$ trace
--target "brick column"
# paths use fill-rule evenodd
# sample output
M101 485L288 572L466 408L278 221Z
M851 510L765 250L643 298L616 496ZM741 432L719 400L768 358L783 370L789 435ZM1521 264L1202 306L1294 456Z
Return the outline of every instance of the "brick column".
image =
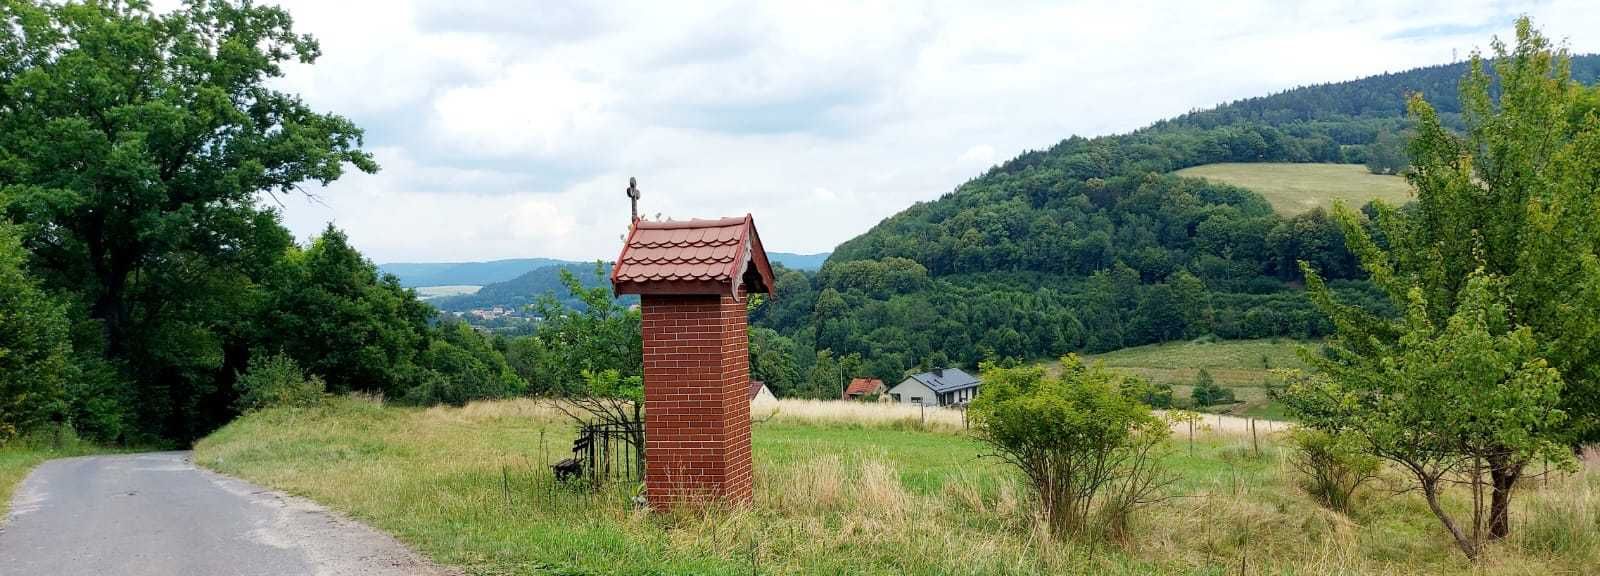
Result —
M725 295L642 295L641 303L644 369L646 441L646 495L652 507L665 510L676 504L721 500L738 503L748 502L752 496L747 320L745 304Z

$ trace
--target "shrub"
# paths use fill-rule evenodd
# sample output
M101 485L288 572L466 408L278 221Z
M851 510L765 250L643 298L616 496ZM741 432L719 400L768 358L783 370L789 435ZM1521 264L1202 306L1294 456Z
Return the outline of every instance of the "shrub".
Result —
M1349 513L1353 507L1356 492L1361 485L1375 478L1380 468L1378 458L1361 452L1348 438L1316 430L1296 428L1289 433L1292 450L1288 460L1300 474L1299 486L1319 502L1333 511Z
M1134 377L1125 377L1120 384L1120 388L1125 396L1143 403L1153 408L1162 409L1168 409L1174 407L1173 389L1171 383L1152 383L1142 378Z
M1233 390L1216 384L1211 375L1204 369L1200 369L1192 389L1191 396L1194 406L1201 407L1222 404L1230 404L1236 402Z
M407 402L419 405L445 404L461 406L471 401L515 396L527 387L500 353L494 349L488 340L464 322L454 321L441 324L436 337L419 357L419 363L422 367L414 384L407 389L404 398Z
M286 355L280 353L271 355L254 354L248 369L238 377L235 384L238 395L235 406L241 413L276 407L311 407L321 402L326 388L325 382L318 376L305 374L294 360Z
M23 271L27 253L20 244L15 229L0 217L0 443L17 434L22 434L61 415L64 405L64 388L71 375L69 325L64 307L39 288L38 283Z
M1168 480L1158 461L1158 449L1169 435L1168 425L1155 417L1149 408L1119 391L1120 378L1100 367L1085 367L1074 354L1062 359L1062 374L1048 377L1042 367L999 369L988 363L984 367L985 391L972 403L971 420L977 437L995 449L995 456L1021 470L1041 507L1041 512L1051 532L1057 535L1079 534L1093 528L1113 537L1123 536L1129 514L1137 507L1157 501Z

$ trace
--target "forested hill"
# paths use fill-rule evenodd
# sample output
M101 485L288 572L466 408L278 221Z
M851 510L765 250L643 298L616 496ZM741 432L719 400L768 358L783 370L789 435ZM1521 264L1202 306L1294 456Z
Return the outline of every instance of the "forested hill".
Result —
M757 375L803 387L821 356L824 371L835 357L861 363L856 370L892 380L908 369L946 363L970 366L985 358L1034 358L1212 335L1223 338L1316 337L1330 329L1302 295L1297 260L1309 260L1351 298L1373 297L1336 227L1321 210L1286 218L1275 213L1258 194L1235 187L1169 175L1176 169L1221 162L1365 163L1372 154L1393 153L1406 129L1406 95L1420 91L1452 125L1461 114L1457 87L1468 65L1457 63L1303 88L1239 101L1161 121L1130 134L1064 140L1049 149L1022 154L934 201L916 204L839 247L816 276L787 271L778 283L778 297L756 312ZM1600 56L1582 56L1572 59L1573 78L1590 83L1600 74Z

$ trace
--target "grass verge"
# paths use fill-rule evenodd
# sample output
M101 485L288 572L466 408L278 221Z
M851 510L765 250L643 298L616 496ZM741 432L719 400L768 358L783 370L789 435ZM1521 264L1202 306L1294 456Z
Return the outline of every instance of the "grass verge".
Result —
M1351 518L1324 511L1299 491L1272 435L1262 437L1259 457L1247 436L1201 435L1190 454L1187 438L1174 437L1165 460L1177 477L1168 500L1137 514L1129 542L1066 542L1046 537L1033 519L1027 496L1008 471L983 456L984 447L958 432L932 431L896 424L766 421L753 429L757 479L755 503L746 509L653 515L628 504L635 488L621 485L597 495L556 486L544 465L564 455L573 429L545 406L525 400L425 409L386 407L369 400L338 399L319 409L266 411L235 422L197 445L197 461L205 466L316 500L386 530L438 561L482 574L1230 574L1370 574L1460 573L1501 574L1580 574L1600 562L1600 470L1552 478L1547 487L1533 481L1517 501L1517 538L1493 549L1488 560L1475 567L1460 560L1418 496L1374 491Z
M106 451L104 449L80 440L68 431L32 434L0 446L0 524L8 516L12 495L16 487L34 467L46 461L58 458L87 455Z

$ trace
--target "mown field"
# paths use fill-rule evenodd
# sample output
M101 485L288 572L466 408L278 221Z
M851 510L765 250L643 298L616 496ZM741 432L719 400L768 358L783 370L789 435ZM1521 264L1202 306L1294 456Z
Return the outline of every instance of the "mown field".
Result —
M622 485L596 495L555 485L545 465L564 455L573 428L547 406L528 400L480 403L461 408L398 408L346 397L310 410L270 410L243 418L201 442L196 449L199 464L316 500L390 532L420 551L470 574L1232 574L1583 574L1600 564L1600 469L1534 483L1518 498L1515 536L1476 568L1461 560L1416 494L1372 491L1351 518L1325 511L1294 486L1294 475L1275 437L1267 434L1256 457L1247 436L1206 433L1190 455L1185 440L1173 440L1165 460L1177 477L1167 500L1136 515L1132 536L1125 542L1077 542L1052 539L1035 522L1025 490L974 441L945 419L925 426L905 412L874 416L871 409L837 403L779 404L763 409L753 432L757 488L752 507L655 516L629 503L636 487Z
M1315 343L1283 339L1172 342L1126 348L1105 353L1083 356L1087 361L1100 363L1118 372L1142 377L1152 382L1171 384L1176 397L1188 398L1200 370L1205 369L1217 384L1233 389L1239 404L1213 407L1217 411L1246 416L1281 419L1285 417L1280 408L1267 397L1267 386L1278 380L1273 370L1307 368L1297 353L1298 349ZM1055 361L1047 361L1046 366L1055 366Z
M483 286L473 285L444 285L442 286L428 286L414 288L418 296L424 300L443 297L476 294Z
M1281 214L1291 216L1318 208L1330 209L1337 199L1355 208L1375 198L1399 205L1411 200L1410 186L1402 177L1370 174L1363 165L1300 163L1220 163L1192 167L1177 171L1178 176L1201 178L1242 187L1258 192Z

